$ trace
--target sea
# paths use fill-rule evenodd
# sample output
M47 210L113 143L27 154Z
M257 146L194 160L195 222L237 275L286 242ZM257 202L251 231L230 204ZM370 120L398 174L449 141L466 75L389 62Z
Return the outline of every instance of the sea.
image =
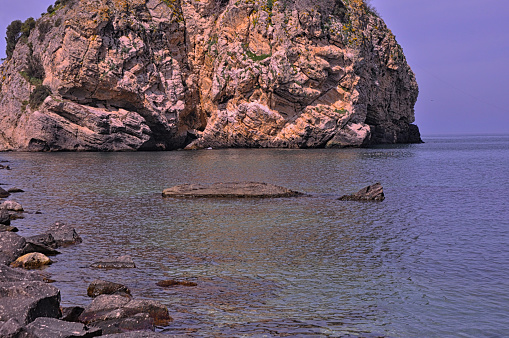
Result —
M0 157L12 170L0 170L2 188L18 187L26 191L9 197L25 207L24 218L12 222L22 236L41 234L57 221L72 225L83 239L83 243L59 249L62 253L52 258L54 263L40 272L52 278L61 292L63 306L86 306L93 300L86 295L88 284L97 279L121 283L129 288L134 298L156 300L167 306L174 320L168 326L156 328L161 333L194 337L501 337L509 335L509 135L447 135L424 137L424 144L390 145L359 149L216 149L189 151L101 153L97 152L67 152L45 153L3 152ZM266 182L306 193L304 197L257 199L184 199L162 198L162 190L178 184L228 182L238 181ZM386 197L383 202L339 201L339 197L377 182L381 182ZM136 268L112 270L92 268L90 264L129 254L135 260ZM155 283L168 279L196 282L196 286L159 287Z

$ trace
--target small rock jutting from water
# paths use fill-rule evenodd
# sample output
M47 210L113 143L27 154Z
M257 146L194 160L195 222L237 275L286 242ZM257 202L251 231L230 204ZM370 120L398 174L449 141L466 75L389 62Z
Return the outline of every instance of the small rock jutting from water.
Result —
M126 297L132 297L130 290L125 286L121 284L102 280L94 280L89 286L87 290L87 295L94 298L102 294L114 295L118 295Z
M98 262L91 264L91 267L96 268L114 269L127 268L136 268L136 266L131 256L127 255L123 255L115 259L110 259L103 261Z
M0 198L5 198L11 195L10 194L8 191L7 191L0 187Z
M17 202L10 200L6 200L8 201L4 201L1 205L0 203L0 208L7 209L5 210L20 212L24 211L24 210L21 204Z
M340 200L347 201L383 201L385 198L382 185L379 182L374 184L363 188L354 194L344 195L338 199Z
M251 182L230 182L228 183L198 184L185 184L179 185L163 190L162 196L166 197L189 198L193 197L206 198L268 198L291 197L302 196L302 193L278 186L265 183Z
M77 244L82 243L82 240L74 228L66 224L60 222L56 222L55 224L50 227L46 233L51 234L55 241L57 247L66 246L73 244Z
M189 281L168 280L163 280L165 281L160 281L155 284L161 287L181 286L189 286L187 287L193 286L197 286L197 283Z

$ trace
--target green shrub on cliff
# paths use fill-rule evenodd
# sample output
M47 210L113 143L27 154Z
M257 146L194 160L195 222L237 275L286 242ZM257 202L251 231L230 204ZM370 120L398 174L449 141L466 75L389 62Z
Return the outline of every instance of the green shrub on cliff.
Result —
M10 23L7 28L6 35L6 52L7 58L11 58L16 45L22 33L22 22L19 20L15 20Z
M30 95L29 102L31 108L33 109L37 109L50 94L51 96L51 90L48 86L42 85L38 85L32 92Z
M31 17L24 22L20 20L15 20L11 22L7 28L6 35L6 54L8 59L11 58L17 43L21 38L25 38L24 42L28 38L32 29L36 27L36 21Z

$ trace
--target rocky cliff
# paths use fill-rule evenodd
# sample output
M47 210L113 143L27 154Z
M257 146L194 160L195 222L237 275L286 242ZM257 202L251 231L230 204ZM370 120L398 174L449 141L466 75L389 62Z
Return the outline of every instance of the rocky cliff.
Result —
M51 12L40 17L28 36L19 39L11 57L0 66L0 150L54 151L59 150L99 150L103 151L216 147L285 147L296 148L361 146L370 144L420 142L419 132L414 122L414 106L418 93L417 83L400 46L381 18L360 0L68 0L57 4Z

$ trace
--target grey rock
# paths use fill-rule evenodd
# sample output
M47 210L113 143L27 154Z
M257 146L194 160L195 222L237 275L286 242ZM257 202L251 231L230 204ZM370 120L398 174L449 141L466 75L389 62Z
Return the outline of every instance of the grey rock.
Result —
M116 295L99 295L84 310L82 314L79 317L79 321L86 324L96 321L101 320L107 319L106 315L113 310L121 308L127 304L131 299L122 296Z
M14 261L19 257L24 254L24 249L26 245L26 242L24 238L12 232L0 232L0 264L4 264L8 265Z
M96 297L102 294L107 294L111 295L112 294L124 296L131 297L131 293L129 289L125 286L121 284L102 280L96 280L91 283L87 289L87 295L90 297Z
M10 225L11 220L10 215L10 214L6 209L2 208L0 208L0 224L3 225Z
M39 245L43 245L50 248L55 249L57 248L57 244L54 238L50 233L46 233L46 234L37 235L28 237L25 238L27 243L30 243Z
M136 267L134 262L132 258L128 255L124 255L114 259L107 260L99 262L98 262L91 264L91 267L96 268L114 269L129 268L134 268Z
M0 264L0 282L7 282L30 281L43 281L43 277L35 272L26 271L26 270L12 268L6 265Z
M53 225L52 225L46 233L52 235L56 243L57 247L66 246L74 244L78 244L82 242L81 236L79 236L74 228L64 223L57 222Z
M348 195L344 195L338 199L345 201L347 200L352 201L383 201L385 198L382 185L379 182L361 189L357 193Z
M61 312L62 310L62 316L60 319L65 321L74 322L79 322L79 316L83 313L84 309L83 307L77 306L73 306L69 307L62 307Z
M0 323L0 337L5 338L39 338L32 333L27 330L27 328L22 325L14 318L11 318L1 325Z
M133 331L131 332L127 332L115 334L107 334L102 336L102 337L109 338L166 338L187 337L191 337L187 335L168 335L160 333L149 331Z
M11 195L10 194L8 191L7 191L0 187L0 198L5 198Z
M163 190L162 197L189 197L212 198L265 198L288 197L302 196L302 193L271 184L254 182L231 182L227 183L201 184L185 184L179 185Z
M27 240L26 245L24 251L25 255L27 253L32 253L36 252L41 253L45 255L56 255L60 253L60 252L50 247L41 244L29 242Z
M0 224L0 232L17 232L19 231L17 227L6 225Z
M149 330L153 331L155 328L153 319L146 313L139 313L130 317L126 317L109 319L101 321L97 321L90 324L92 326L96 327L101 328L104 334L109 334L122 333L122 337L126 332L132 331L145 330Z
M11 189L10 187L7 191L10 193L18 193L23 192L25 191L19 188L13 187Z
M29 324L27 325L27 329L35 334L39 338L76 338L80 337L87 338L102 336L102 329L95 327L89 327L79 323L74 323L51 318L39 317Z
M11 318L15 319L21 324L25 325L33 321L39 317L45 317L58 318L61 316L60 307L60 293L58 289L51 285L38 281L22 281L18 282L0 282L0 320L6 321Z

